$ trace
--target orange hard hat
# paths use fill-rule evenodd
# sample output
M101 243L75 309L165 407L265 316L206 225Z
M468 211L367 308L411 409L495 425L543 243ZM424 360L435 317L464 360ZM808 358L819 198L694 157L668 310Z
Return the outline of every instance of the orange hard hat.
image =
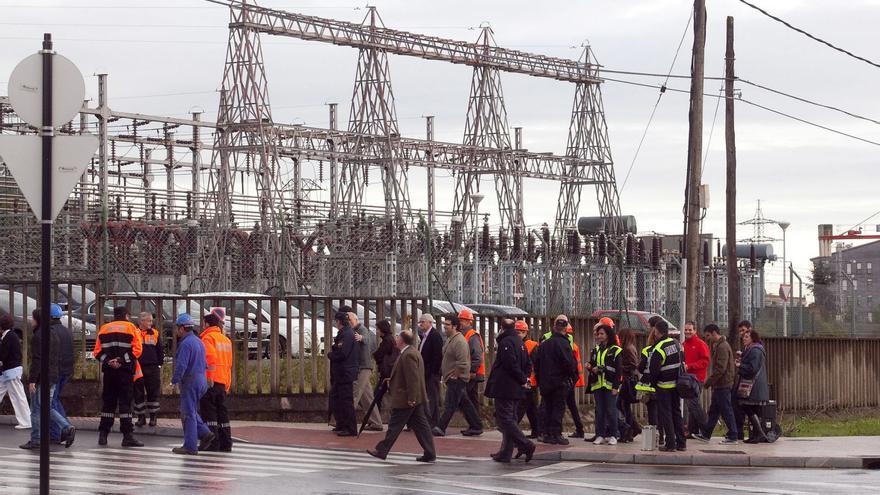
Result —
M458 314L458 318L461 320L465 320L474 321L474 316L472 312L470 310L466 309L462 309Z
M573 334L573 327L569 324L566 329L566 333L571 334Z
M598 324L603 325L610 326L608 327L614 328L615 326L614 321L609 317L603 317L599 319Z
M517 320L515 323L515 329L518 331L528 331L529 327L527 323L523 320Z

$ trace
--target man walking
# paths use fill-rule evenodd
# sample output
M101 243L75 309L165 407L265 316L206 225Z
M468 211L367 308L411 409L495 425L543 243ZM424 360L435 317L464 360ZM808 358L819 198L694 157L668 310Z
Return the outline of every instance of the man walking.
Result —
M360 406L362 410L366 413L374 397L372 381L373 367L373 361L372 354L378 349L377 336L360 322L350 306L342 306L340 312L349 313L351 326L355 333L354 337L356 341L355 351L357 355L358 365L358 372L353 387L353 403L354 407ZM376 407L372 411L367 428L370 431L383 431L380 408Z
M98 445L107 445L107 440L117 412L120 419L120 430L123 434L122 447L140 447L144 445L133 436L133 426L131 414L134 375L138 365L137 360L143 352L138 329L129 320L128 312L125 306L117 306L113 310L114 321L105 324L100 328L92 355L99 360L103 374L102 403Z
M423 336L419 343L419 350L425 367L425 381L428 402L426 406L428 419L432 427L437 425L439 417L439 405L441 369L443 354L443 338L435 327L435 318L430 313L424 313L420 316L418 325L423 332Z
M533 365L530 375L530 387L526 392L526 396L519 402L517 420L522 421L523 415L527 417L531 431L527 438L532 439L538 439L541 435L540 416L538 410L538 404L539 400L537 383L534 372ZM523 342L530 360L530 365L533 355L533 351L537 348L538 343L529 337L529 328L527 322L521 320L515 321L515 328Z
M665 445L660 447L660 451L686 451L686 445L681 416L680 398L676 388L682 362L683 354L678 343L668 336L668 325L665 321L661 320L655 323L652 329L653 338L657 342L651 349L649 354L647 371L636 386L636 391L647 392L654 392L655 396L658 419L658 424L665 438Z
M55 388L58 382L60 363L59 350L60 345L57 332L53 331L49 325L43 325L39 320L40 309L35 309L32 315L34 326L30 349L31 361L28 375L29 389L31 396L31 436L28 442L20 446L24 450L40 449L40 425L41 387L49 387L49 398L53 397ZM58 424L61 430L60 439L68 447L74 442L76 430L62 414L50 407L50 420ZM49 355L43 357L41 343L43 338L49 338ZM42 376L41 371L43 359L48 360L48 376Z
M214 434L203 421L199 414L198 407L200 399L206 392L208 388L206 375L207 363L205 347L201 340L193 334L194 322L190 314L182 313L175 321L178 344L174 362L174 371L171 384L180 386L180 411L184 434L184 442L182 446L171 449L173 453L183 455L197 455L198 451L208 447L215 438Z
M431 429L425 411L427 396L424 378L425 374L424 365L421 355L413 346L414 338L411 332L403 331L395 337L395 345L400 351L400 356L396 362L389 379L389 390L392 410L385 439L379 442L373 450L366 450L370 455L384 460L390 451L404 427L409 426L423 450L423 455L415 459L420 462L434 462L436 455Z
M0 361L0 403L8 393L14 411L17 422L15 429L31 429L30 410L24 388L21 379L23 373L21 341L13 328L15 320L8 314L0 317Z
M334 317L335 324L338 330L331 351L327 354L330 362L331 389L329 398L332 413L336 420L336 434L341 437L357 436L357 428L354 407L353 386L358 374L360 354L356 347L355 334L350 325L350 314L346 312L337 312Z
M142 344L142 353L138 360L142 371L142 377L134 382L134 412L139 417L135 426L142 427L146 425L146 414L149 413L149 427L157 427L157 415L160 405L159 400L161 385L161 367L164 361L164 349L161 335L159 331L153 327L153 315L148 312L142 312L139 316L138 326Z
M728 428L727 436L720 443L729 444L738 444L738 431L733 409L731 390L733 386L736 372L733 351L717 325L709 324L704 328L704 333L710 344L711 354L711 361L710 370L705 386L712 389L711 402L706 423L701 433L694 433L694 437L699 440L708 442L710 440L720 416Z
M685 360L685 370L695 376L700 385L698 393L694 398L685 399L688 414L687 427L689 438L704 430L707 418L701 403L702 390L705 383L710 360L709 346L699 337L694 321L687 321L684 327L685 339L683 344Z
M469 399L479 413L481 409L482 402L479 397L479 384L485 381L485 347L481 336L476 330L474 326L475 320L471 311L465 309L459 312L458 316L464 337L468 344L470 355L470 378L467 383L467 394ZM461 433L466 436L476 436L475 432L466 430Z
M534 352L533 361L536 377L544 406L544 418L543 423L544 443L553 444L568 445L569 441L562 436L562 422L564 413L566 396L579 378L578 365L574 357L573 351L566 334L569 323L566 315L559 315L554 323L552 336L541 343Z
M485 393L486 397L494 398L496 425L502 434L502 442L500 450L491 456L497 462L510 463L514 446L518 449L517 458L524 453L526 462L530 462L536 446L524 436L517 423L517 405L525 398L530 386L529 377L531 369L528 353L522 340L515 329L515 322L511 319L507 318L501 321L501 332L497 337L497 351L487 383Z
M459 330L460 322L457 316L452 316L444 319L443 326L447 338L442 348L441 379L446 386L444 410L436 425L432 430L433 436L445 436L445 431L455 412L460 408L468 423L468 431L482 433L483 427L481 419L476 409L467 397L466 390L467 384L470 378L470 352L468 344L463 335Z
M62 322L63 311L58 304L51 304L50 309L51 330L59 337L59 376L51 400L51 407L61 415L67 418L66 413L60 398L63 391L73 374L74 370L74 346L72 333ZM53 443L61 443L62 429L58 423L52 422L50 426L50 438Z
M223 333L223 322L218 315L212 312L204 316L204 320L206 327L201 333L200 338L205 349L207 390L199 401L201 416L211 430L215 437L211 443L200 450L231 452L232 448L232 442L230 421L225 399L231 385L232 351L232 342Z

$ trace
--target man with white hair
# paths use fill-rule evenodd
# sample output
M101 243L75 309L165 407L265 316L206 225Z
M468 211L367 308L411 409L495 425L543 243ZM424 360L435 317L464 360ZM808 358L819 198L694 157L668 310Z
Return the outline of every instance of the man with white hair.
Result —
M441 367L443 356L443 338L435 327L435 318L429 313L423 313L419 318L418 326L422 330L423 335L419 343L419 349L424 363L425 375L425 381L428 402L426 406L428 418L432 427L436 425L440 415L439 408L440 392Z

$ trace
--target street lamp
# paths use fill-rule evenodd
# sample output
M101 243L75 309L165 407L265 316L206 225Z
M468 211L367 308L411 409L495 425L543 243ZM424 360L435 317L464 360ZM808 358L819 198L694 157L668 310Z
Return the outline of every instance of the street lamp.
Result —
M787 229L790 225L790 223L785 221L778 221L777 223L783 231L783 285L787 283L786 272L787 261L786 258L786 233ZM784 297L782 302L783 310L783 338L788 336L787 308L788 304L788 298Z
M479 270L479 215L479 205L485 196L478 192L470 195L470 198L473 203L474 212L473 216L474 220L474 256L473 281L474 303L478 304L480 301L479 287L480 283Z

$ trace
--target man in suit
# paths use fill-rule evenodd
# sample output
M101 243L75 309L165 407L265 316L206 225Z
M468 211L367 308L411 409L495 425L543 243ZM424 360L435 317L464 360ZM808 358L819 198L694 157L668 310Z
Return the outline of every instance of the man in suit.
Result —
M419 350L424 363L425 373L425 381L428 401L426 406L428 419L432 427L436 425L439 418L439 410L440 388L443 339L438 329L434 328L435 318L430 313L423 313L419 319L419 327L425 333L419 344Z
M415 460L422 462L435 462L436 454L430 427L425 411L427 396L424 378L425 374L424 365L421 355L413 346L414 338L411 332L403 331L395 337L395 344L400 351L400 356L395 364L389 379L389 389L392 411L385 439L379 442L375 448L366 452L372 456L384 460L396 441L404 426L408 426L414 432L419 443L425 452Z

